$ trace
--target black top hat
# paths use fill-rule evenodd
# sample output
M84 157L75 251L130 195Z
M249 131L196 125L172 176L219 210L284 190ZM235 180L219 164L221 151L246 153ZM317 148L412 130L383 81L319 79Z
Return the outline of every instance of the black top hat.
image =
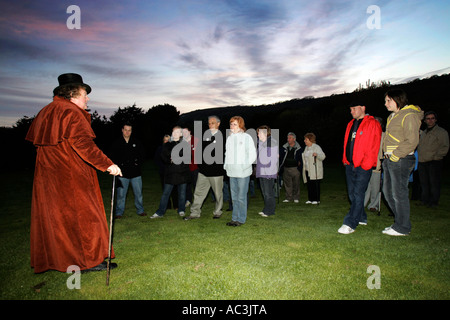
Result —
M65 74L61 74L58 78L59 86L54 89L54 92L59 88L66 85L80 85L85 88L85 89L88 95L91 91L91 87L88 85L84 83L82 78L79 74L71 73L67 73Z

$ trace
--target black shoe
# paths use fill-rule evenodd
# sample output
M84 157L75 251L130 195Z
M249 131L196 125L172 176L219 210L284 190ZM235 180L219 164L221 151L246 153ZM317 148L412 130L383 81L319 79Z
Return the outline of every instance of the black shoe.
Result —
M217 219L221 218L221 215L213 215L213 219Z
M186 217L184 217L183 220L191 220L198 219L201 217L188 216Z
M226 224L228 226L232 226L237 227L235 226L240 226L243 224L237 221L231 221Z
M137 215L139 216L146 216L148 215L144 212L143 212L139 214Z
M107 262L105 261L100 264L92 268L88 269L82 270L83 273L94 271L106 271L107 269ZM115 268L117 267L117 263L110 263L110 270Z

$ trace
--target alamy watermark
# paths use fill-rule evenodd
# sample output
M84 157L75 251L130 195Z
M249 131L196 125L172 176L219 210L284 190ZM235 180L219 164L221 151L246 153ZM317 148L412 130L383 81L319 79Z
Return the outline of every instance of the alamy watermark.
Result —
M76 29L81 29L81 8L77 5L71 5L67 7L66 13L72 16L68 17L66 22L67 28L71 30ZM367 7L366 13L371 14L366 21L366 25L368 29L381 29L381 10L379 6L375 5L371 5Z
M258 139L257 131L254 129L249 129L244 132L252 137L252 142L250 140L240 141L239 144L228 145L231 150L225 150L226 139L230 137L231 133L231 129L226 129L225 138L220 130L214 133L213 139L213 132L209 129L203 132L202 125L202 121L194 121L194 129L193 136L199 138L194 151L194 162L197 164L223 164L225 152L230 152L234 157L228 159L230 164L246 164L247 162L244 155L238 153L242 148L242 143L252 143L257 149ZM270 168L269 171L278 172L278 147L258 148L258 153L259 163L264 166ZM175 164L192 164L191 145L188 143L179 143L171 150L171 161ZM271 133L270 137L271 143L281 143L279 139L279 129L271 129ZM212 141L209 145L204 148L202 143ZM261 129L267 135L267 129ZM245 150L251 146L243 146Z
M75 5L69 5L71 6L67 7L66 13L72 15L68 17L66 22L67 28L71 30L76 29L81 29L81 10L79 6Z
M368 29L381 29L381 10L379 6L375 5L371 5L367 8L366 12L367 14L371 14L366 21L366 25Z
M76 265L70 265L67 269L66 273L71 274L68 278L66 282L67 288L71 290L76 289L81 289L81 274L80 267Z
M368 278L366 283L368 288L371 289L380 289L381 287L381 271L378 265L369 265L367 269L367 273L371 274Z

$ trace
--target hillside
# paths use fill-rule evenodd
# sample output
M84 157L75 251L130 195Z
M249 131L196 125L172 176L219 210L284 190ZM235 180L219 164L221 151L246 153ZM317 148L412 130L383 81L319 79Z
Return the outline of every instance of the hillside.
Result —
M288 132L296 132L297 138L303 144L303 135L308 132L312 132L317 135L318 143L325 151L329 161L339 161L341 156L344 131L346 125L351 118L348 106L353 100L363 101L366 105L366 112L374 116L378 116L385 120L389 114L384 105L384 93L391 88L401 88L407 92L410 103L420 106L424 111L434 110L439 116L438 124L449 131L450 125L450 105L448 92L450 88L450 75L434 76L426 79L416 80L404 84L380 87L360 90L356 92L317 98L308 97L301 99L295 99L274 104L257 106L237 106L221 108L213 108L193 111L180 116L179 122L183 127L191 124L196 120L204 121L203 128L207 128L206 124L208 115L216 115L222 119L221 131L228 128L228 121L232 116L239 115L245 119L247 128L256 128L261 125L265 124L280 130L280 137L281 143L285 143L285 138Z

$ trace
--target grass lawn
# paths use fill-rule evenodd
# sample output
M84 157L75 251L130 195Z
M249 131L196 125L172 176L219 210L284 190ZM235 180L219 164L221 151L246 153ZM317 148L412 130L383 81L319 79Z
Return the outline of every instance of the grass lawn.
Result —
M209 198L205 201L201 218L193 221L183 221L174 210L168 210L164 219L149 219L158 206L161 192L156 170L151 163L147 163L143 173L145 207L148 217L138 217L135 213L131 189L128 195L125 217L114 222L114 246L118 268L111 271L110 286L105 286L106 272L81 273L81 289L68 289L67 282L71 274L51 271L35 275L29 264L29 232L32 180L32 172L4 172L0 193L0 300L106 300L110 299L179 300L351 300L393 299L408 300L446 300L450 298L449 228L450 186L447 171L439 209L429 209L411 204L412 234L406 237L391 237L380 233L385 228L394 222L383 204L380 216L368 212L368 225L358 227L355 233L343 236L337 232L349 207L343 166L337 165L325 165L325 178L322 184L322 202L319 206L306 205L306 188L302 186L300 204L279 202L275 217L263 218L257 214L262 208L262 198L257 189L257 197L250 199L247 223L239 227L229 227L225 225L231 218L231 212L225 212L221 219L212 219L213 204ZM99 173L107 217L110 211L112 176ZM374 283L368 270L371 265L379 266L380 272L380 289L368 289L368 283Z

